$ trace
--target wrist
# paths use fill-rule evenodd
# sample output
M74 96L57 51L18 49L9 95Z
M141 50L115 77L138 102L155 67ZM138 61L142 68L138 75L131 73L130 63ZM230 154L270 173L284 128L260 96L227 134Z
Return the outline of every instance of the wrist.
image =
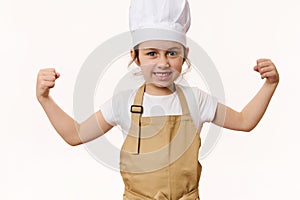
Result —
M42 104L42 105L49 101L51 98L50 96L45 96L47 97L43 96L38 96L37 98L40 104Z
M270 88L275 89L276 89L279 82L280 81L274 82L270 82L267 80L264 85L265 85Z

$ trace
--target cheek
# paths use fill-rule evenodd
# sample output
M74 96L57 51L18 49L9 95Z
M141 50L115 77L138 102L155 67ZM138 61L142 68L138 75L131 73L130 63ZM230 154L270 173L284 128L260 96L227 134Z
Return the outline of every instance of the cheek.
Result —
M144 77L148 77L152 72L152 69L148 66L141 66L141 70Z
M178 61L175 62L171 63L170 63L173 69L179 72L180 74L182 70L182 62Z
M140 65L143 66L148 66L151 65L149 66L156 64L157 61L153 59L146 59L142 57L140 59Z

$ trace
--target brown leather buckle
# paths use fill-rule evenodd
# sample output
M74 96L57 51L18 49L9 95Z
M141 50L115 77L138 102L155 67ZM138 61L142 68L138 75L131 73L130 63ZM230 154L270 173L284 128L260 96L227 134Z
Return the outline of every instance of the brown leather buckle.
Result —
M142 114L143 112L143 107L139 105L131 105L130 113L131 111L131 113L135 113Z

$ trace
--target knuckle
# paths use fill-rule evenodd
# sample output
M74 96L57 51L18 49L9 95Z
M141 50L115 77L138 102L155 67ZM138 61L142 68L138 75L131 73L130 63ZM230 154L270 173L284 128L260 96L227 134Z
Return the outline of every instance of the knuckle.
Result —
M40 76L45 72L43 70L39 70L38 75L39 76Z

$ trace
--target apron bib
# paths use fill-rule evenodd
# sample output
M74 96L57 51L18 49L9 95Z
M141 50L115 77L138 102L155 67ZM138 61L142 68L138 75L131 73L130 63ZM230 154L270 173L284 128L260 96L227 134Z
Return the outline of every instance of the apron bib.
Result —
M198 186L202 168L198 160L198 154L201 143L199 133L192 120L185 97L181 89L175 85L182 108L182 115L146 117L142 117L143 109L142 105L145 88L145 84L138 89L131 110L131 127L120 152L120 170L125 185L125 189L123 197L124 200L195 200L199 199Z

